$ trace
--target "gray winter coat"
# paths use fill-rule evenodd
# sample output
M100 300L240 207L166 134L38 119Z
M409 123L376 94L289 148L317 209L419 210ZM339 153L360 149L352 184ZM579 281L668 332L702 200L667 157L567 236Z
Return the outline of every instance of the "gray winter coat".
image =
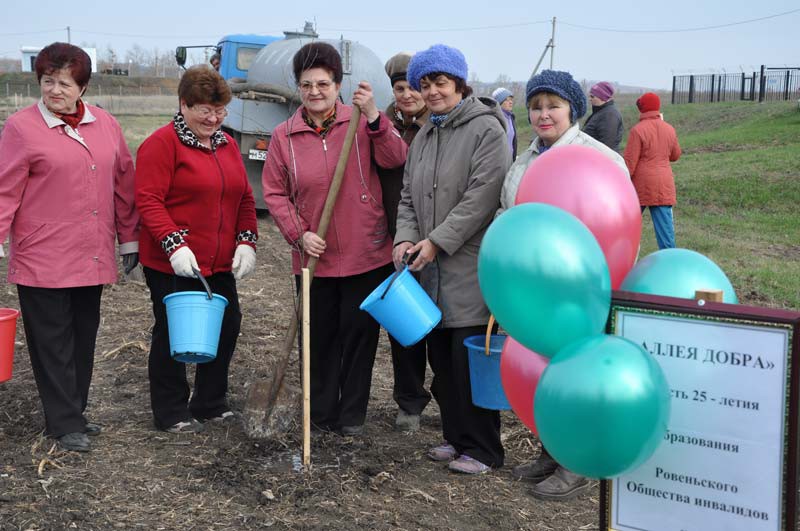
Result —
M395 245L405 241L416 243L427 238L440 249L435 260L421 270L420 283L443 312L441 328L457 328L487 324L489 313L480 292L477 275L478 252L483 236L499 205L500 192L505 174L511 162L506 133L506 120L495 101L483 98L468 97L448 117L439 128L428 122L418 133L410 147L405 167L404 184L398 211Z

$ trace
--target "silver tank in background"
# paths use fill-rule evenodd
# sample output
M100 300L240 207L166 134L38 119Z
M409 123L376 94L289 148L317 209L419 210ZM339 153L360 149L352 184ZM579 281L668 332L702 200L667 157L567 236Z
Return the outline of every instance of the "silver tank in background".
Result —
M382 62L370 49L356 42L345 40L315 39L304 34L286 33L288 38L270 43L257 54L250 66L247 80L229 79L235 97L228 106L228 114L222 126L239 144L258 209L266 209L262 195L261 174L271 135L276 126L290 117L300 105L300 96L292 70L292 57L304 45L313 41L326 42L334 46L342 56L343 78L340 96L345 103L351 104L352 95L361 79L371 83L378 109L383 111L392 99L391 87Z

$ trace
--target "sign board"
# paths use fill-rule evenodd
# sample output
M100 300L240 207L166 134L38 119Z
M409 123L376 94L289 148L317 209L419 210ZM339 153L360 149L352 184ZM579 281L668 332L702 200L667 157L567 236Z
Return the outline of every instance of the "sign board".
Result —
M661 365L671 389L671 415L666 436L652 457L635 471L601 483L601 531L795 531L796 520L798 428L798 367L793 355L798 352L800 313L621 292L614 295L608 331L642 345Z

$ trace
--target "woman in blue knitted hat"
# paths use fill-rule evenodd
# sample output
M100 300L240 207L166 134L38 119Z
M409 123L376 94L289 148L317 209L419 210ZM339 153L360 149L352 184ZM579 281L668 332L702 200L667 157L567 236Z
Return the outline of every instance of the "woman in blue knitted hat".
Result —
M519 185L527 169L539 155L552 148L564 145L584 145L597 150L612 160L628 174L624 159L605 145L579 130L578 120L586 113L587 105L583 90L569 72L545 70L539 74L532 76L526 85L526 99L530 121L535 134L532 143L516 160L507 173L503 186L501 200L502 207L498 214L514 206ZM548 500L564 500L574 497L588 488L589 480L560 467L543 446L539 459L532 462L515 467L511 473L516 477L536 482L532 492L535 497Z
M420 283L442 311L442 322L425 339L433 375L432 392L439 405L444 439L442 444L428 451L428 456L435 461L447 462L451 471L469 474L484 473L503 464L504 453L500 437L500 413L474 406L471 401L468 354L463 342L468 336L485 334L490 314L478 288L477 261L480 244L499 204L499 196L504 176L510 164L504 117L495 101L471 96L472 89L467 85L467 65L462 52L448 46L436 45L413 56L407 68L407 83L420 92L430 112L428 121L419 131L409 149L398 213L393 259L398 267L404 257L419 253L410 265L411 271L420 271Z

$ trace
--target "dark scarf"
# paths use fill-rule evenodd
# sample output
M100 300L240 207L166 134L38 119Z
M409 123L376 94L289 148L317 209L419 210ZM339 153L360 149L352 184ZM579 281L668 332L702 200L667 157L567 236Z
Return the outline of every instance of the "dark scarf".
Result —
M76 112L69 114L64 114L54 113L56 116L72 128L75 129L84 117L85 112L85 108L84 104L80 98L77 100L76 107L77 107Z
M331 111L324 119L322 125L317 125L308 115L305 109L303 109L302 114L303 119L307 125L315 131L321 138L325 138L336 118L336 108L335 105Z
M221 145L227 144L228 142L223 132L220 129L213 133L210 139L213 147L210 148L202 144L186 123L182 114L179 110L173 117L173 123L174 129L181 142L185 145L209 151L215 150Z

